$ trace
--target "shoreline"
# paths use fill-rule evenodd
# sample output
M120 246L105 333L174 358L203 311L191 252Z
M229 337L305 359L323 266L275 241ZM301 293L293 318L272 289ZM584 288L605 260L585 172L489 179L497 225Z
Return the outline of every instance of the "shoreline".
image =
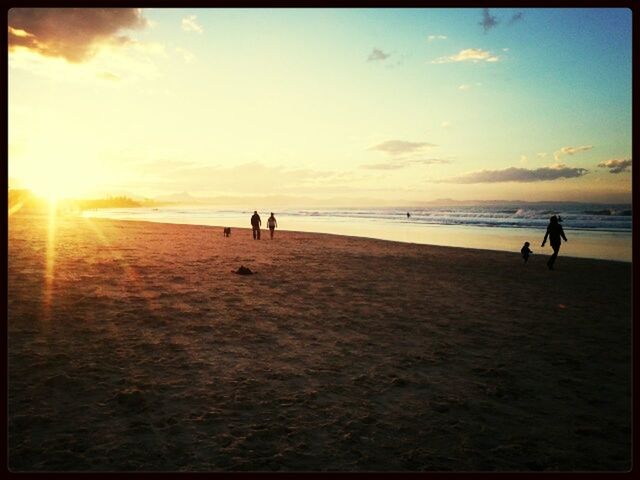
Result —
M414 244L329 234L277 231L275 239L252 240L249 229L223 237L221 227L63 217L49 230L47 221L15 216L9 218L8 307L8 385L9 467L14 471L581 471L625 471L631 466L631 264L621 262L560 256L552 273L537 255L525 266L517 253ZM231 273L243 264L258 274L245 276Z
M408 238L410 234L404 233L406 239L394 238L399 232L390 236L383 228L370 229L371 235L352 233L319 231L317 224L307 229L276 229L276 232L313 233L390 241L404 244L442 246L456 248L465 248L486 251L497 252L518 253L524 241L529 240L534 235L541 240L544 235L544 231L527 227L508 228L504 227L483 227L458 225L412 224L403 225L404 227L421 229L420 238L425 239L430 234L438 243L429 243ZM568 233L584 240L588 243L590 237L615 237L622 238L628 246L628 252L614 254L618 257L623 255L627 258L614 258L611 253L607 256L590 256L586 254L573 255L565 253L567 245L564 241L559 256L570 258L579 258L632 263L632 238L630 232L592 231L584 230L569 230ZM81 218L89 218L124 221L155 223L171 225L195 225L219 228L230 226L235 229L242 229L250 231L250 227L239 226L233 221L228 225L215 225L203 223L201 219L197 219L192 222L175 222L149 219L114 218L88 215ZM489 243L494 237L503 248L486 248L482 246L473 246L473 241L476 237L481 245ZM544 253L540 253L539 243L535 243L534 255L543 256L550 256L552 252L548 244ZM462 240L455 235L461 232L469 236L469 240ZM457 238L460 245L451 245L447 243L452 238ZM363 226L359 224L354 230ZM331 228L331 224L327 224L327 228ZM362 229L367 230L366 224ZM267 228L261 229L268 232Z

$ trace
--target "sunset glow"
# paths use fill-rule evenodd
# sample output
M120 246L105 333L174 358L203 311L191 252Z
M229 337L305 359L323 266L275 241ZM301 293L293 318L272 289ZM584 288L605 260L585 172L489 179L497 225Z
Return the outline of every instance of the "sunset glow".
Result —
M361 203L418 202L441 198L609 201L631 200L631 12L625 9L493 9L497 23L483 25L481 9L245 9L107 9L105 15L75 9L12 9L9 16L9 179L49 198L126 194L153 197L183 192L202 197L264 195L356 199ZM607 168L613 161L623 162L621 168Z

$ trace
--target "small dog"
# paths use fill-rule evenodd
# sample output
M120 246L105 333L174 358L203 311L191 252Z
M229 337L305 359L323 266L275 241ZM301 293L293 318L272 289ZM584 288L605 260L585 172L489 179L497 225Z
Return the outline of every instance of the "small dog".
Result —
M223 232L223 233L225 237L229 237L231 233L231 228L229 227L224 227Z

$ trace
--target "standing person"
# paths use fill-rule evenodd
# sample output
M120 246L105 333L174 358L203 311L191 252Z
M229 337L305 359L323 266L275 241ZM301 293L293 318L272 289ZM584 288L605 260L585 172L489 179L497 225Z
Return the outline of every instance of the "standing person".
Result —
M271 240L272 238L273 240L274 232L275 228L277 227L277 222L273 212L271 212L271 216L268 218L267 225L270 231Z
M544 247L548 237L549 238L549 242L554 252L548 260L547 265L550 270L553 270L553 266L558 255L561 243L561 236L565 241L568 241L565 235L562 227L559 223L558 217L554 216L550 217L550 222L549 224L541 246Z
M260 240L260 231L261 221L260 217L257 212L258 211L254 211L254 213L252 217L251 216L251 221L253 237L254 240Z

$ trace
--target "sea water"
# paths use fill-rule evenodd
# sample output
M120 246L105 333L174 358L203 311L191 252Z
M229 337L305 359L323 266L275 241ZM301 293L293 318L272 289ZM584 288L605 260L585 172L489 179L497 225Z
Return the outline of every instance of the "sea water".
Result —
M577 203L555 203L505 204L498 203L469 206L354 208L300 209L294 208L278 209L274 211L280 230L326 233L383 239L403 242L518 252L525 241L529 241L534 254L551 254L549 243L542 249L541 244L551 215L560 215L565 233L569 241L562 246L560 255L614 260L630 262L632 258L632 218L631 205L612 205ZM83 212L83 216L117 219L249 228L253 209L221 208L206 206L172 206L168 207L148 208L97 209ZM262 210L260 214L265 228L270 211Z

